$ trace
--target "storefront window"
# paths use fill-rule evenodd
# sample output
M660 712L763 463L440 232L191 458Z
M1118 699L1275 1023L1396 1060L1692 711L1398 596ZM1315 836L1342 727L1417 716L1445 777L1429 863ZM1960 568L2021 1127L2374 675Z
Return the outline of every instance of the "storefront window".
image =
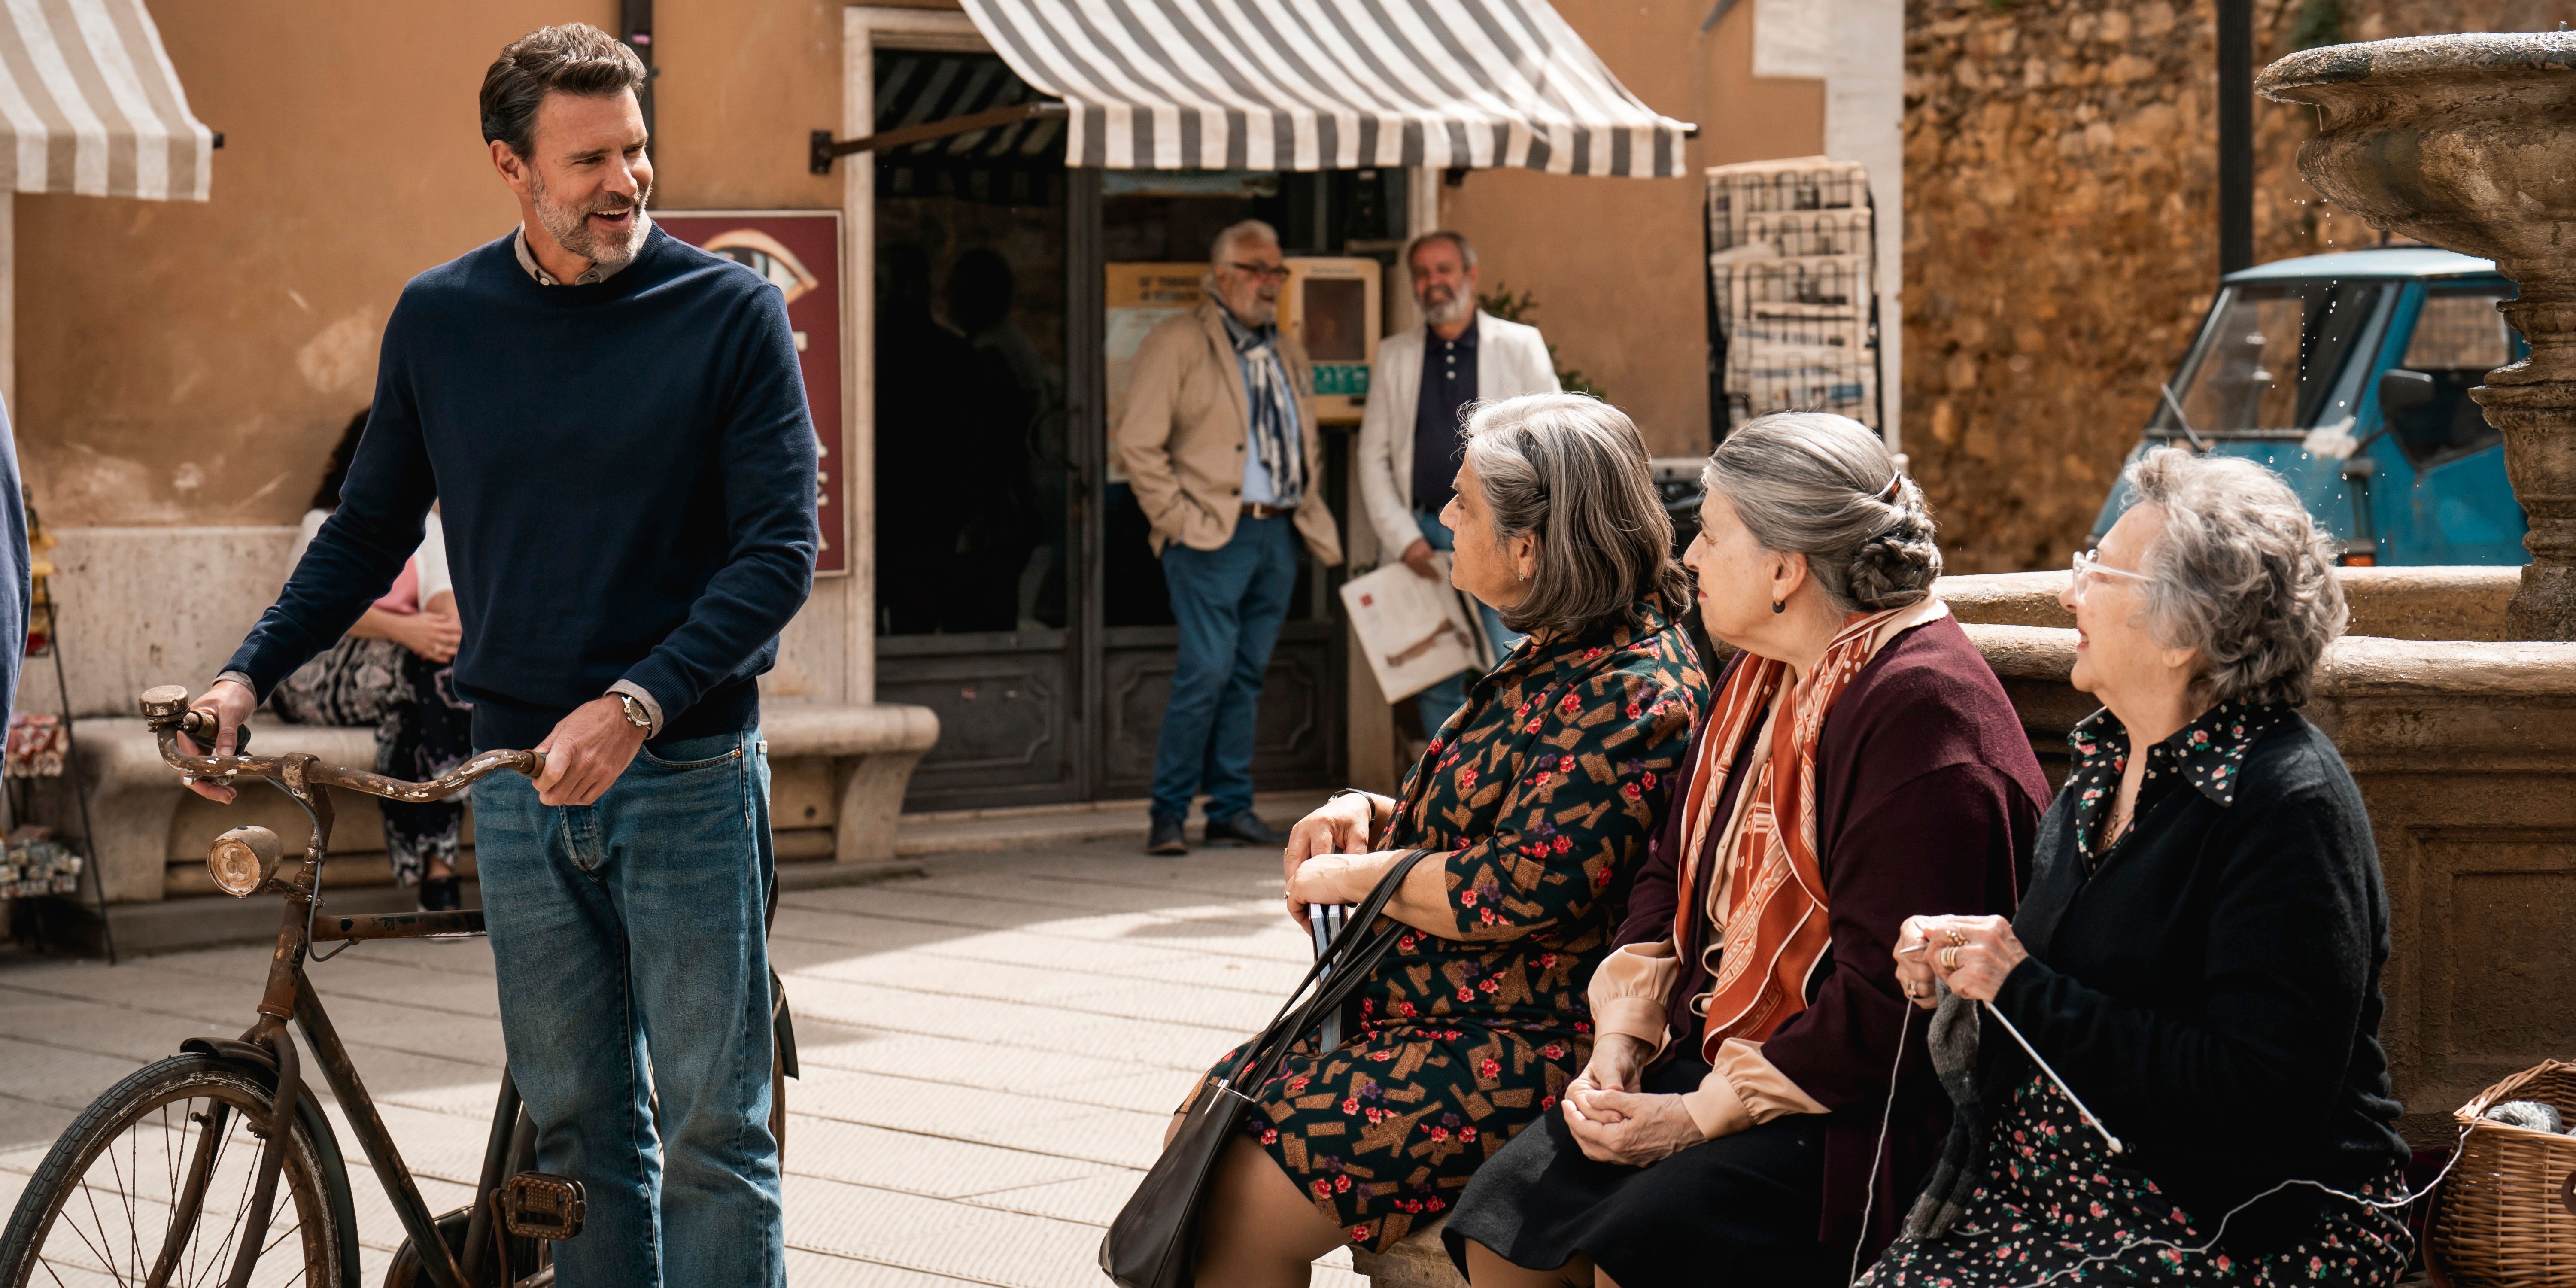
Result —
M1065 184L1057 123L1041 121L893 150L877 157L875 373L879 630L889 635L1050 630L1067 625L1069 460L1065 370ZM991 56L887 52L877 60L879 129L967 114L1027 98L1027 88Z

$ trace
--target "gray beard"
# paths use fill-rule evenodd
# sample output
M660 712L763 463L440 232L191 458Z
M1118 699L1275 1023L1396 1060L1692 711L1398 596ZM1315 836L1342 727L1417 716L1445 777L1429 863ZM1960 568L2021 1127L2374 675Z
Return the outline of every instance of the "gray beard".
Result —
M1471 296L1461 293L1444 304L1435 306L1416 298L1427 324L1436 326L1449 325L1462 321L1471 316L1475 309L1475 302Z
M591 262L594 267L611 273L624 267L637 256L649 228L648 218L640 217L650 190L638 194L636 208L639 214L624 237L613 244L594 234L586 219L595 207L576 209L549 201L541 179L532 186L533 205L540 224L564 250Z

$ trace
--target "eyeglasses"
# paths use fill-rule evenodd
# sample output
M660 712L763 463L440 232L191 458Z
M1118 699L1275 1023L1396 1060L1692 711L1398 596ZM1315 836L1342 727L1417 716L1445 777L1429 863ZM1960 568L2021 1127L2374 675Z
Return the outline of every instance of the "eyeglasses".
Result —
M1240 274L1264 281L1283 282L1290 276L1290 271L1285 265L1269 266L1254 263L1236 262L1228 262L1226 266Z
M2072 596L2080 603L2084 597L2089 583L2094 577L2109 577L2141 582L2152 582L2153 578L2145 574L2100 563L2097 551L2077 551L2072 558Z

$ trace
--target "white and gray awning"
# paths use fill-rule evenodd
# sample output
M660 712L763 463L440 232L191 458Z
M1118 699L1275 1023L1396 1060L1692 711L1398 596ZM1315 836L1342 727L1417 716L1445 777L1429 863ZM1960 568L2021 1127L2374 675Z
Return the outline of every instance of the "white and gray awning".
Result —
M143 0L9 0L0 6L0 191L202 201L208 199L214 133L194 116Z
M962 0L977 27L1020 78L1069 105L1067 164L1117 169L1310 170L1406 165L1439 168L1508 166L1582 175L1670 176L1682 173L1686 124L1655 113L1626 89L1546 0Z

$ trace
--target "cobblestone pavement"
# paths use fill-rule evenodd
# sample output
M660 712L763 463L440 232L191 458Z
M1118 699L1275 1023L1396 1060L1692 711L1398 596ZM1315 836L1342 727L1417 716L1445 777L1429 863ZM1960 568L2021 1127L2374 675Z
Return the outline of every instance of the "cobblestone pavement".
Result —
M771 947L796 1016L804 1076L789 1084L786 1201L789 1282L798 1288L1103 1285L1095 1252L1104 1227L1154 1158L1168 1114L1198 1071L1267 1019L1312 956L1281 912L1274 855L1212 848L1179 860L1147 858L1123 840L930 859L928 878L784 896ZM0 968L0 1211L78 1109L126 1073L196 1035L234 1036L248 1024L269 953L246 947L127 961L124 965L21 958ZM488 948L478 941L363 944L311 972L434 1211L466 1203L498 1084L502 1050ZM351 1158L367 1284L377 1284L402 1234L344 1123L339 1135ZM1339 1251L1317 1264L1316 1285L1360 1286Z

